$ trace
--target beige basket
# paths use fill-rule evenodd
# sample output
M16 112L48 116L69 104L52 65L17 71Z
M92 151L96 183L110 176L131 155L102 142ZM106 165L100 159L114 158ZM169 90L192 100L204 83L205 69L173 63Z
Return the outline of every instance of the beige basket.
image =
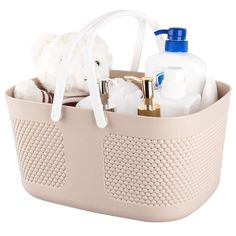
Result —
M219 182L228 106L230 97L230 87L218 81L217 85L220 99L213 105L197 113L188 116L175 118L158 118L124 115L110 112L106 112L108 126L103 129L98 128L92 111L62 106L62 119L58 122L52 122L50 116L52 105L19 100L12 97L13 88L9 89L6 96L13 128L23 185L28 193L38 198L53 202L96 212L148 221L167 221L181 218L191 213L201 206L213 193ZM113 71L111 76L116 77L134 73Z

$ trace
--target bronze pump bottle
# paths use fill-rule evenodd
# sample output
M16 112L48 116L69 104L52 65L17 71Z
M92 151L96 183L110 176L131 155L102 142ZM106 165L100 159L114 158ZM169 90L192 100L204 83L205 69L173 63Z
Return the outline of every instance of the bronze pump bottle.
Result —
M100 94L101 100L103 106L103 110L106 111L114 112L116 111L116 107L110 104L109 103L109 95L110 97L109 90L109 80L100 80L99 82L98 80Z
M137 109L137 114L141 116L160 117L160 105L154 103L154 91L153 78L151 77L144 77L140 78L132 76L126 76L123 78L128 79L141 83L144 99L144 103L140 105Z

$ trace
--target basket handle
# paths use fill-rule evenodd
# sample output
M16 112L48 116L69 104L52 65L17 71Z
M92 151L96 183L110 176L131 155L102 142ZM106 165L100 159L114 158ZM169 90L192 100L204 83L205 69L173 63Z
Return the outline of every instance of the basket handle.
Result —
M89 24L83 29L79 33L74 41L65 51L64 57L65 59L62 64L59 71L58 76L53 105L52 107L51 118L54 122L60 120L61 114L62 101L63 99L68 68L71 60L71 56L77 44L81 38L85 33L89 33L87 44L88 48L84 48L85 61L87 70L88 78L88 85L92 103L92 105L96 121L98 127L103 128L107 125L107 121L106 121L102 106L96 79L95 67L93 67L92 51L92 47L97 33L100 28L113 19L125 16L132 16L137 19L140 26L138 30L138 36L136 42L136 49L134 53L134 57L133 59L132 66L137 68L131 68L132 71L137 71L140 59L143 42L144 32L144 22L148 23L151 27L154 32L160 28L157 23L145 15L141 13L133 11L124 10L122 11L118 11L112 12L98 18ZM161 37L155 37L158 46L160 51L163 51L163 41Z
M88 24L78 33L73 42L69 45L67 47L64 52L63 56L64 60L63 60L58 72L58 76L54 95L54 99L51 112L51 119L55 122L60 120L61 118L61 111L64 94L68 68L72 57L72 54L75 49L81 38L96 26L101 20L105 19L109 16L119 13L123 12L123 10L119 10L117 11L113 11L100 16ZM145 22L137 18L138 23L139 25L137 33L137 38L133 55L133 57L131 65L131 71L137 71L138 69L142 51L144 38L145 28Z

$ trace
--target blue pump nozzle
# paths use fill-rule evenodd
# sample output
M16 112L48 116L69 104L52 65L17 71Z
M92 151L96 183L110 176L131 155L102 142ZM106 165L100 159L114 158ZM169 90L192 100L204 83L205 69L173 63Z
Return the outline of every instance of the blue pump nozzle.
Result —
M187 52L188 50L188 41L186 41L187 30L184 28L179 28L175 27L177 28L173 28L158 30L153 33L157 36L163 34L167 34L167 39L165 43L165 51L170 52Z

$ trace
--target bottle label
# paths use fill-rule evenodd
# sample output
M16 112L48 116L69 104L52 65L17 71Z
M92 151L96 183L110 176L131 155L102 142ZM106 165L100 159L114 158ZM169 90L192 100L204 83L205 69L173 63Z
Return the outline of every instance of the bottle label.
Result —
M153 76L154 80L154 89L156 89L156 90L161 88L162 83L164 78L164 73L162 71L159 71L155 72Z

